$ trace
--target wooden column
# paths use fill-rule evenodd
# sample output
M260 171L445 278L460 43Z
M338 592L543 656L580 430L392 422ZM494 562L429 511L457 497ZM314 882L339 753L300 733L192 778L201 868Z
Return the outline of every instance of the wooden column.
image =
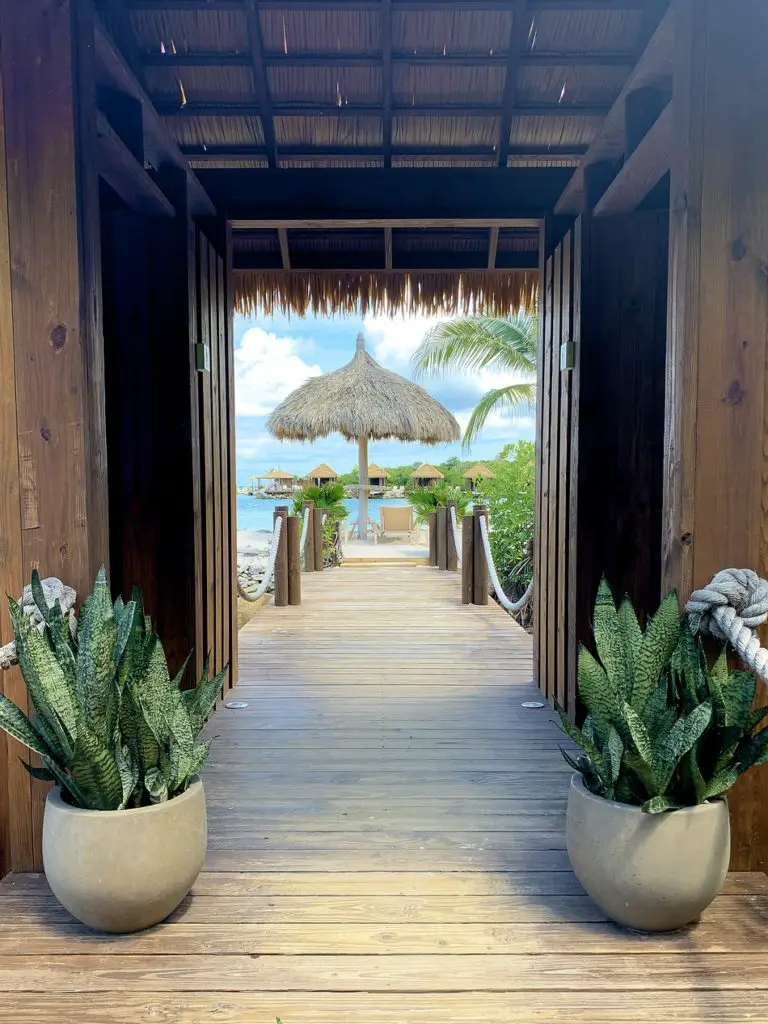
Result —
M446 508L446 568L450 571L457 571L458 567L458 554L456 548L455 540L451 515L451 508L456 514L457 505L456 501L448 501Z
M438 569L442 571L446 570L447 566L447 538L446 534L447 512L445 506L436 508L435 519L436 549L436 560Z
M323 532L323 509L315 507L312 513L312 530L314 550L314 565L315 571L322 571L324 567Z
M662 588L677 586L683 599L723 567L746 567L768 576L768 489L768 401L768 210L765 173L768 157L764 99L768 92L768 9L762 0L743 0L726 6L716 0L681 0L677 14L674 94L675 146L672 159L663 544ZM764 766L747 774L729 795L733 833L731 868L738 870L768 870L768 769ZM758 682L759 700L765 704L767 688Z
M100 563L109 564L103 344L101 314L99 202L96 156L93 9L89 0L78 3L33 1L0 4L0 38L2 42L2 134L0 184L0 417L0 587L17 597L33 566L74 586L81 599L88 593ZM1 830L7 834L5 868L16 870L40 869L41 820L46 787L26 777L18 758L25 751L10 739L0 747L0 759L7 750L7 765L0 763L6 795L0 798ZM26 705L25 689L16 669L0 680L6 694ZM2 638L7 638L7 612L2 610Z
M474 595L474 515L464 515L462 519L462 604L472 604Z
M289 604L288 570L288 506L277 506L274 511L273 518L273 524L280 517L282 521L274 572L274 602L276 606L285 606Z
M488 567L480 527L481 516L485 518L487 523L487 507L475 504L473 516L474 520L473 541L473 603L477 605L486 605L489 599L488 590Z
M301 604L301 557L300 544L302 520L293 514L287 517L287 568L288 590L288 604L294 606Z
M437 551L437 539L436 516L436 512L430 512L429 517L428 531L429 539L429 566L438 566Z
M302 505L302 517L308 509L309 516L304 553L304 572L311 572L315 570L314 528L314 501L305 501Z

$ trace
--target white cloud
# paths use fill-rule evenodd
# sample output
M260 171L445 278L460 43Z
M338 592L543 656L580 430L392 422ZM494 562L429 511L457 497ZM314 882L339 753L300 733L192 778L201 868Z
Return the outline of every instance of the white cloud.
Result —
M240 436L240 428L238 427L236 450L238 458L245 459L253 459L266 448L270 448L274 443L274 439L266 432L251 436Z
M245 332L235 354L235 396L236 412L240 415L254 416L267 414L290 393L311 377L320 375L322 371L318 365L306 363L298 354L299 344L295 339L285 336L281 337L254 326Z
M392 318L383 316L367 318L364 322L369 347L377 360L387 366L401 371L408 368L411 357L418 347L427 331L445 317L412 316L407 319L400 317Z

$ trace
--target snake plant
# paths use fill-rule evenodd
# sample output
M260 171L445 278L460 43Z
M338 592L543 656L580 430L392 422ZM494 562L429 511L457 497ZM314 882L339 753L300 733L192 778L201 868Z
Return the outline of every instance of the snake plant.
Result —
M615 801L641 806L644 811L654 813L697 805L724 794L745 770L768 761L768 729L759 729L768 711L768 707L752 708L756 684L752 673L730 669L725 650L711 668L699 639L681 612L676 592L667 595L643 632L628 597L617 608L606 580L601 582L595 607L593 631L599 661L583 646L578 656L578 687L587 715L579 729L560 711L561 727L584 751L576 759L563 750L566 761L580 774L589 791Z
M32 593L44 620L39 629L12 598L9 602L19 662L35 711L30 719L7 697L0 695L0 727L41 756L44 767L25 765L34 778L57 782L70 801L79 807L95 810L113 810L165 801L185 790L206 759L209 743L196 743L196 738L214 705L227 669L209 680L207 667L197 688L181 692L180 685L189 657L173 680L170 676L163 649L144 610L140 591L135 588L130 602L112 601L104 568L100 569L91 595L84 601L75 631L56 600L52 608L47 605L38 573L32 575Z

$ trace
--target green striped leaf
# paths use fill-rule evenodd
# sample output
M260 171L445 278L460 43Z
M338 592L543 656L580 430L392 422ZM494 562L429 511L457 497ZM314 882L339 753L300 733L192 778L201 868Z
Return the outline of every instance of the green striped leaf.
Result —
M5 695L0 694L0 728L30 749L43 756L53 756L47 743L21 709Z
M79 731L74 756L70 765L70 773L83 794L88 808L96 810L115 810L120 806L123 795L123 786L114 755L93 730L83 723Z
M627 688L622 695L625 699L630 697L634 679L636 663L643 638L643 634L634 611L632 604L628 597L625 597L619 607L616 618L617 628L624 653L627 675Z
M689 714L681 717L677 720L661 746L656 751L657 776L660 788L665 789L679 761L702 735L709 724L712 716L712 705L705 701Z
M658 795L653 797L644 803L641 808L643 812L651 814L662 813L666 811L681 809L681 805L666 796Z
M81 708L91 730L106 744L111 739L117 723L119 694L116 674L117 626L105 572L102 566L97 576L92 593L85 604L78 623L77 690Z
M593 633L600 660L616 692L623 698L627 696L630 683L627 671L627 662L615 605L612 593L606 579L602 578L598 590L594 611Z
M578 681L581 698L594 719L596 737L601 743L606 740L611 722L617 725L620 718L620 703L615 689L604 669L586 648L582 647L579 652L578 661Z
M631 704L634 711L642 713L649 698L658 685L663 671L679 642L681 623L681 617L677 593L673 590L664 599L649 623L636 658L634 681L631 696Z

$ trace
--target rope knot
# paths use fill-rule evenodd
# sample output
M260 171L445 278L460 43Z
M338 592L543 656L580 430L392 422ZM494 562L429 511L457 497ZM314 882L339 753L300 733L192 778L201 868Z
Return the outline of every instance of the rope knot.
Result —
M720 640L733 639L734 621L739 618L739 627L754 630L768 619L768 581L762 579L752 570L725 569L717 573L707 586L692 593L686 607L694 631L707 633Z

